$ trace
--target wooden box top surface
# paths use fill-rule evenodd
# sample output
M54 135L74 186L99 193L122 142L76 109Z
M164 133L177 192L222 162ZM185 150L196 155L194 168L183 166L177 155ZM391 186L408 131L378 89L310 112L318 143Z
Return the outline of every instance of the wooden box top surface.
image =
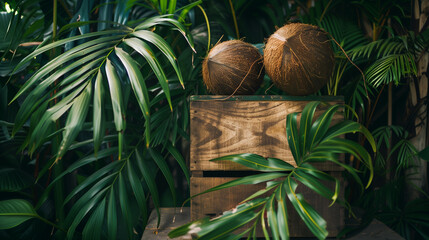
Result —
M301 112L307 103L317 100L333 104L338 103L343 103L343 97L319 96L292 97L288 96L236 96L228 98L228 96L212 96L200 95L191 97L190 108L190 138L190 171L244 171L249 169L238 164L227 162L210 162L211 159L232 154L253 153L268 157L278 158L295 165L286 137L286 115L295 112ZM339 167L329 164L318 168L327 171L342 170ZM334 115L334 121L344 118L341 114Z
M334 102L344 102L344 96L316 96L315 95L309 96L294 96L272 95L238 95L234 96L220 95L191 95L190 98L191 102L196 101L311 101Z

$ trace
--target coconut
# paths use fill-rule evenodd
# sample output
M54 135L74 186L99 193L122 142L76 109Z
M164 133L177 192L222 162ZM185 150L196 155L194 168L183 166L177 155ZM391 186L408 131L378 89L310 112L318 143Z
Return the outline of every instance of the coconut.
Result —
M260 86L262 82L264 74L263 71L263 63L262 56L256 47L240 40L230 40L218 44L212 49L204 60L202 66L203 80L209 92L219 95L228 95L235 94L240 95L253 94Z
M327 34L318 27L301 23L292 23L279 28L268 40L264 52L264 64L266 72L276 86L285 92L290 95L308 95L316 92L322 88L328 81L332 73L334 66L334 56Z

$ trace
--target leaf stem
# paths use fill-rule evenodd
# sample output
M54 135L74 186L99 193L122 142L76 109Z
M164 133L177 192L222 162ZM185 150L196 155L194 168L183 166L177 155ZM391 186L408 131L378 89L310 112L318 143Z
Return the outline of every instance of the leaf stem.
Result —
M64 229L60 226L42 217L38 215L35 216L35 217L40 220L47 224L48 224L66 233L67 233L67 230Z
M233 18L235 30L237 39L240 39L238 27L235 11L231 0L229 0L229 4L230 4L231 11Z
M201 6L202 5L197 5L200 9L204 16L207 26L208 36L207 51L208 52L210 48L211 37L211 33L209 21L207 16L204 10Z

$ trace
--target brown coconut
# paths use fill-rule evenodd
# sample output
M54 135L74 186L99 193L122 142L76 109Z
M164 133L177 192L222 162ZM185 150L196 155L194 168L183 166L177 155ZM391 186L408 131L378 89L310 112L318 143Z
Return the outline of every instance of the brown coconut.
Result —
M219 95L228 95L232 94L241 95L253 94L261 85L263 78L263 62L262 57L257 48L250 44L239 40L230 40L218 44L212 49L204 60L202 66L203 80L209 92Z
M268 40L264 52L264 64L266 72L276 86L285 92L290 95L308 95L316 92L322 88L328 81L332 73L334 66L334 56L327 34L318 27L301 23L292 23L279 28Z

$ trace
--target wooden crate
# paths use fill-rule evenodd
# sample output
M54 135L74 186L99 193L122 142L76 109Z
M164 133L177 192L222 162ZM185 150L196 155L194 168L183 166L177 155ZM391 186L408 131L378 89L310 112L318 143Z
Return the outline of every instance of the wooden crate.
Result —
M342 98L332 97L296 97L274 96L237 96L225 100L225 96L192 96L190 106L191 127L190 158L190 167L192 175L190 193L193 195L220 184L233 179L239 175L249 174L250 169L231 162L209 162L210 159L232 154L247 153L253 153L268 157L278 158L295 165L286 137L286 116L290 113L302 111L305 105L311 101L317 100L332 103L343 103ZM195 220L205 216L216 216L227 210L234 208L238 203L259 189L264 188L264 184L239 186L233 188L205 194L195 198L191 201L191 219ZM312 192L303 186L299 186L299 190L324 218L328 223L329 236L335 236L344 227L344 209L335 205L329 208L330 201ZM292 237L308 237L312 235L289 203L290 231ZM332 164L316 165L321 170L328 172L336 177L341 177L342 168ZM334 122L342 119L341 113L334 116Z

